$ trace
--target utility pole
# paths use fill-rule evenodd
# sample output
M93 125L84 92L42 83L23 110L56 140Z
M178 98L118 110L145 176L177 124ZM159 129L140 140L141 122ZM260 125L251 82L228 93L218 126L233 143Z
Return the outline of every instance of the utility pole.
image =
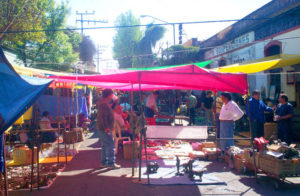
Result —
M108 23L108 21L106 20L85 20L84 21L83 16L92 15L96 14L95 13L95 11L91 12L87 12L87 11L80 13L77 11L76 10L76 15L80 15L80 19L76 19L76 23L79 22L81 23L81 35L83 35L83 25L85 22L89 24L90 23L95 23L93 24L100 23Z
M182 24L179 24L179 44L182 44Z

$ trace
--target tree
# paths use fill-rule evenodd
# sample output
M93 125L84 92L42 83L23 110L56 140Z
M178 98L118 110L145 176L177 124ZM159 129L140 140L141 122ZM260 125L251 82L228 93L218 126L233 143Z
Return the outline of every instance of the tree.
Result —
M41 29L41 22L45 14L48 7L54 4L53 0L47 1L49 0L15 0L11 1L7 0L0 0L1 5L0 14L1 18L0 23L0 42L6 41L6 40L18 42L24 38L29 38L36 41L43 41L42 37L44 36L44 32L31 32L19 34L11 33L6 33L10 31L15 31L34 30Z
M140 28L138 27L130 27L128 28L118 28L115 36L113 40L114 44L113 48L114 58L118 60L121 69L122 68L127 68L132 67L133 62L133 58L131 57L135 55L135 49L137 45L137 44L142 38L142 32ZM140 25L140 20L133 15L131 11L127 11L129 12L124 13L117 17L115 24L117 26L123 26Z
M96 48L93 42L90 38L89 36L83 36L82 41L79 45L80 57L81 61L85 62L89 62L93 61L93 56L94 56L96 52Z
M67 5L63 3L59 5L56 5L54 0L48 0L47 3L40 12L36 12L33 10L27 13L34 18L38 18L40 20L34 21L35 27L24 28L23 30L30 30L35 28L39 30L44 29L48 31L38 32L39 40L34 34L28 33L23 33L15 34L18 36L12 37L5 35L5 40L1 43L6 47L13 49L16 53L18 57L24 64L26 66L66 71L71 69L71 65L79 59L78 46L81 40L80 34L76 32L64 31L57 31L57 29L65 28L66 18L69 12ZM29 1L38 9L43 1L39 0ZM18 6L19 1L9 1L14 3ZM28 1L24 1L25 5Z
M145 31L143 38L139 41L135 50L135 54L140 57L135 58L137 59L134 65L136 65L139 67L143 66L144 67L148 67L153 65L154 60L153 49L158 41L163 37L166 30L164 27L150 24L151 25L148 25Z
M198 47L187 46L179 45L174 45L169 48L164 50L160 64L163 65L177 65L190 63L199 61L200 60L199 49Z

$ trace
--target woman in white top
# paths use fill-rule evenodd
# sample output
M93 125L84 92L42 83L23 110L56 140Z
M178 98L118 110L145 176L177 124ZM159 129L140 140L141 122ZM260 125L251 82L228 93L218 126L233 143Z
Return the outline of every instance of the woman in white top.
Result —
M234 146L234 139L233 141L234 133L234 123L235 121L240 119L244 114L243 112L235 102L231 100L231 96L229 93L225 92L221 94L221 98L223 102L222 108L221 109L219 118L220 122L220 139L221 149L224 153L227 147ZM222 139L222 138L227 138L223 140Z

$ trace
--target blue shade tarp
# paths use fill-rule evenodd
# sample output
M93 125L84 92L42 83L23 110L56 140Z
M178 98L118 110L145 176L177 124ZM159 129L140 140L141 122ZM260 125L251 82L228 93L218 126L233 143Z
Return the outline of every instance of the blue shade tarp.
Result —
M0 113L4 119L5 123L4 127L0 130L0 134L1 138L4 131L14 123L37 99L50 84L52 80L36 78L32 78L28 77L24 78L20 77L15 71L4 55L2 50L0 47ZM3 164L2 139L0 139L0 151L1 163L0 168L3 172Z

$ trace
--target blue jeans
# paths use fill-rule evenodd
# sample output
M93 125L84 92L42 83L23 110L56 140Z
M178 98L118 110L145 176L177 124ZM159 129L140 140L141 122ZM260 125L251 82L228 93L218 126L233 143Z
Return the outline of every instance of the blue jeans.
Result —
M99 130L101 131L99 131L100 136L102 152L101 153L101 164L104 165L108 164L109 165L113 165L115 162L115 150L114 139L112 134L112 130L111 129L109 134L104 131Z
M230 121L220 121L220 139L225 138L233 138L234 136L234 122ZM220 140L221 148L222 151L225 151L227 147L234 146L234 140L228 139L224 140Z

